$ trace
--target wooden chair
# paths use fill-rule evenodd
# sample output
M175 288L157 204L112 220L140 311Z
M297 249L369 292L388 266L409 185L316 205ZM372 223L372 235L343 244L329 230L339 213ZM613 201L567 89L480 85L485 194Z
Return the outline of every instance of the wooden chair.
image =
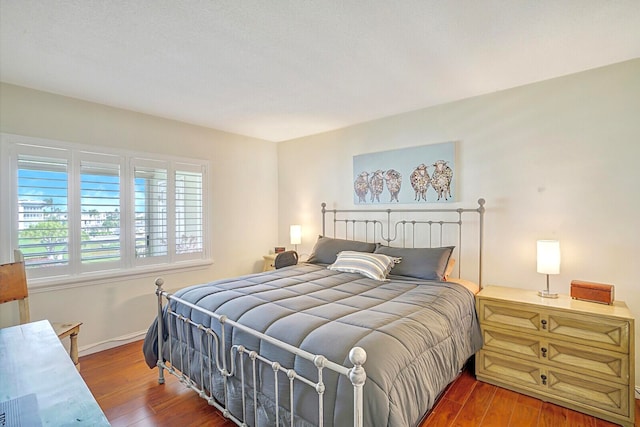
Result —
M277 254L275 259L274 264L275 269L279 269L285 267L295 265L298 263L298 256L297 252L293 250L288 250L290 251L285 251Z
M24 258L20 250L16 250L14 253L15 262L0 265L0 304L6 303L12 301L17 301L19 308L20 324L29 323L30 319L28 291L25 268ZM70 337L70 356L77 369L80 370L80 366L78 358L77 338L80 328L81 322L67 323L57 323L51 322L52 327L59 338L62 339L66 337Z

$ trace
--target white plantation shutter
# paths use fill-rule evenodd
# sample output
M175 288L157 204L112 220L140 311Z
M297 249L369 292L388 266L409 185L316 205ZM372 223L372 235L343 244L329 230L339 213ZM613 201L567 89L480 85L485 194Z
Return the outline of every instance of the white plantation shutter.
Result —
M18 178L17 194L18 202L16 207L17 211L18 247L23 253L25 258L25 264L31 267L41 267L66 266L69 261L68 193L68 159L20 154L17 158L17 174Z
M87 160L80 160L80 258L83 265L101 263L101 266L94 266L88 269L105 268L107 262L119 262L121 258L121 240L120 236L121 224L121 183L119 157L104 157L103 161Z
M168 172L166 163L162 162L134 161L134 171L135 189L134 198L135 220L135 254L138 259L153 258L152 262L160 261L158 257L168 257L168 245L167 182Z
M133 164L135 183L135 245L137 262L141 264L163 262L166 257L180 260L204 257L203 184L204 171L202 165L183 163L172 164L141 159L134 159ZM173 194L172 198L167 196Z
M203 252L203 173L202 168L196 165L178 164L175 174L175 224L176 254L194 254Z

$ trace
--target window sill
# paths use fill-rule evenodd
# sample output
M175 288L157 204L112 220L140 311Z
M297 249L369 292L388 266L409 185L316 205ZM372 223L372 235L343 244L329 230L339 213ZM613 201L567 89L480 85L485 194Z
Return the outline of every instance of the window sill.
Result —
M170 273L200 270L207 268L215 262L211 259L205 259L207 260L185 261L169 264L150 265L133 269L112 270L106 271L87 273L72 276L68 275L64 276L57 276L49 278L38 278L29 280L29 292L34 294L44 292L88 286L98 285L116 282L121 282L124 277L127 281L142 278L154 278L164 273Z

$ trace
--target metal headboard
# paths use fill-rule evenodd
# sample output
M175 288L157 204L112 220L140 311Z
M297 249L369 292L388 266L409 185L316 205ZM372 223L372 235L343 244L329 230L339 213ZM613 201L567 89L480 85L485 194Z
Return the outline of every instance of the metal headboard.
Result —
M482 290L483 239L485 200L480 197L477 208L468 208L374 209L326 209L326 203L322 203L322 236L378 243L398 247L422 247L455 246L454 255L456 262L455 268L459 278L462 272L463 258L477 259L477 271L478 285ZM463 229L476 228L470 239L467 234L463 234ZM467 246L478 248L477 254L467 252ZM474 213L479 216L468 217L462 218L465 213ZM328 224L334 228L331 236L327 233ZM327 216L333 214L329 224Z

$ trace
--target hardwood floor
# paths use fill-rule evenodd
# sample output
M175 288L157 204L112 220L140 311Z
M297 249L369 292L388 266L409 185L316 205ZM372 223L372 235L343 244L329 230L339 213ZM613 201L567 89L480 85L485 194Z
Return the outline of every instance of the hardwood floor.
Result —
M112 426L134 426L138 427L155 426L176 426L187 427L192 426L227 427L236 426L233 422L227 420L217 411L192 391L187 388L171 375L165 375L165 384L159 385L157 379L157 369L149 369L144 360L142 352L142 340L133 343L86 356L80 358L81 374Z
M111 423L114 427L125 426L195 426L228 427L236 425L224 418L219 411L209 405L192 391L187 389L173 376L167 374L165 385L157 384L157 370L147 368L142 353L142 340L133 343L80 358L81 374ZM551 427L606 427L615 425L608 422L475 380L471 372L465 371L448 389L433 410L420 427L444 427L449 426L472 427L522 427L526 426ZM636 400L636 419L640 421L640 401Z
M612 427L618 425L609 422L502 388L475 380L474 375L467 370L453 383L449 387L443 396L420 427L446 427L450 426L463 427L575 427ZM640 400L636 400L635 408L636 416L636 426L640 426Z

